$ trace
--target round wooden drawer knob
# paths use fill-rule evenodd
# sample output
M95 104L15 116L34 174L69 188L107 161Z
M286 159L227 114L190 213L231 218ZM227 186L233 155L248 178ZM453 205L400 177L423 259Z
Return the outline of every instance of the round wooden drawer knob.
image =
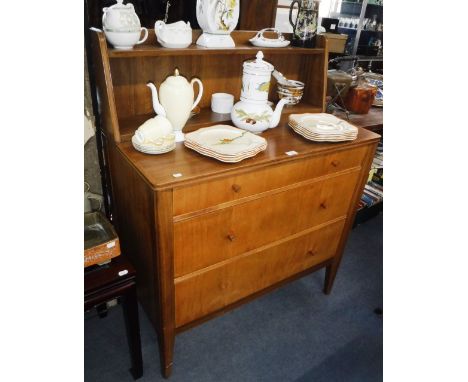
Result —
M316 252L312 250L309 250L307 253L307 255L311 256L315 256L316 254Z
M340 163L340 161L338 160L333 160L331 163L333 167L338 167Z
M232 190L237 193L240 192L241 188L241 186L236 184L233 184L232 186Z
M234 236L236 235L230 234L229 233L227 237L231 242L235 240L236 237Z
M220 289L222 290L226 290L228 287L228 283L224 281L220 283Z
M326 209L327 207L325 203L326 202L322 202L320 205L321 208Z

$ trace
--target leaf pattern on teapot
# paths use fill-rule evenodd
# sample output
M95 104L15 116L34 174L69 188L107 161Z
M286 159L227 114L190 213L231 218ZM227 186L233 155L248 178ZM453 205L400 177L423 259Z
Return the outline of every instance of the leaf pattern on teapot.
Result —
M268 81L269 82L264 82L258 85L257 90L263 92L268 92L269 90L270 82Z
M248 113L241 109L235 109L238 118L245 122L253 125L257 122L267 122L271 119L271 115L266 109L262 114L258 114Z

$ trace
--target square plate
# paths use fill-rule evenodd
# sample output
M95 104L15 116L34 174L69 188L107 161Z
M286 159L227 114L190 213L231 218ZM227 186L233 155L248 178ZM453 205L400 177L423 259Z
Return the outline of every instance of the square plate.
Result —
M245 153L251 152L261 148L266 147L267 142L264 138L244 130L227 125L216 125L209 127L200 129L185 135L185 139L188 144L192 146L196 146L221 156L227 156L232 157L241 156Z

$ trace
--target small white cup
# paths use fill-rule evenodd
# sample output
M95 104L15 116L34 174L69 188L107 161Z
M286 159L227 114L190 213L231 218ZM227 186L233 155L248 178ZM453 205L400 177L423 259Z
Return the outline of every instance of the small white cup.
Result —
M232 94L224 93L213 93L212 96L211 104L211 108L213 112L223 114L230 114L234 104L234 97Z

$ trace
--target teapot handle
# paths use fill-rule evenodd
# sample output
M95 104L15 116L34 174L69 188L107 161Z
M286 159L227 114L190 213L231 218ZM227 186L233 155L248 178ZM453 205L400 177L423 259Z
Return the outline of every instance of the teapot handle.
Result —
M201 81L197 78L193 78L190 83L191 83L193 89L193 87L195 82L198 83L199 87L199 92L197 97L193 105L191 110L192 110L197 106L200 101L203 94L203 86Z
M140 33L141 35L141 31L144 31L144 35L143 38L142 38L135 44L140 44L144 42L144 40L145 42L148 36L148 32L147 28L143 27L141 27Z

